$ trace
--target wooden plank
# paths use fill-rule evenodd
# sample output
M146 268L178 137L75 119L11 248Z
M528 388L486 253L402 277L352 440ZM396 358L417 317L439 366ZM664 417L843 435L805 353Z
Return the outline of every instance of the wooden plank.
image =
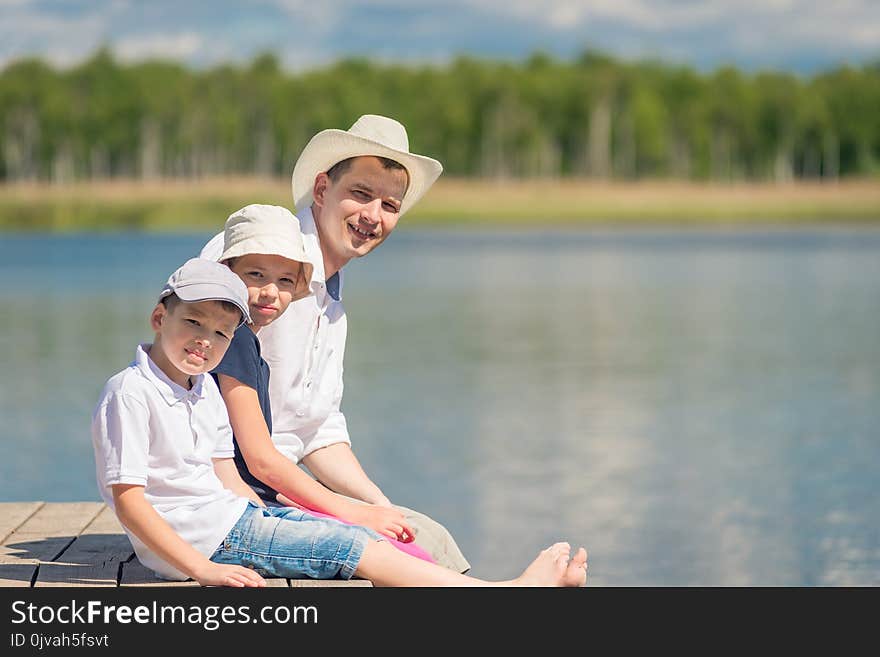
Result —
M172 586L200 586L197 582L191 580L184 582L168 581L157 578L154 574L142 565L135 557L132 561L123 565L122 578L119 586L133 586L142 587L159 586L163 587ZM293 587L301 588L310 587L337 587L354 586L359 587L364 586L371 587L372 583L367 580L353 579L348 581L339 580L294 579L276 578L266 578L267 587L278 587L282 588Z
M6 535L0 546L0 586L29 587L34 579L36 586L139 586L157 587L200 586L194 581L179 582L160 579L138 562L121 525L110 508L99 502L55 503L26 502L22 503L0 503L0 534ZM267 578L267 587L372 587L368 580L328 580Z
M61 555L80 533L97 515L103 507L103 503L95 502L75 502L71 503L47 503L42 506L8 536L0 547L0 587L30 586L36 572L41 563L51 561Z
M267 587L287 588L290 587L290 580L283 578L265 578Z
M170 581L159 579L150 571L137 561L136 557L129 563L124 564L122 578L120 582L120 586L140 587L161 586L159 587L176 586L200 586L197 582L190 580L183 582ZM290 581L284 578L266 578L266 587L286 588L290 587Z
M9 536L45 503L44 502L32 502L0 503L0 544L6 541Z
M125 587L153 587L200 586L198 583L192 580L182 581L171 581L158 578L153 572L142 565L135 556L130 560L122 565L122 573L120 578L119 585Z
M107 534L120 534L125 535L125 531L111 507L105 505L99 513L83 532L83 534L96 534L100 533Z
M3 543L3 547L10 548L6 551L27 551L27 558L34 558L48 561L60 555L61 551L53 551L54 546L65 542L70 543L91 523L104 507L102 502L74 502L70 503L46 503L14 531Z
M12 537L17 529L30 517L43 506L44 502L24 502L22 503L6 503L0 504L0 559L0 587L29 587L39 561L35 559L19 557L16 550L11 554L1 546Z
M134 553L129 540L111 508L104 506L98 515L55 561L41 564L34 586L39 587L66 586L87 586L116 587L121 564L130 559Z
M323 579L290 579L290 586L293 588L330 587L373 587L371 580L357 579L354 578L350 580Z

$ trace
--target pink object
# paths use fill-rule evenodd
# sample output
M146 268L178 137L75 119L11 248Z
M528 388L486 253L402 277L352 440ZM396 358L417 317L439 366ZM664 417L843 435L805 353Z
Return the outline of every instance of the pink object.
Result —
M413 556L431 563L436 563L427 551L415 544L415 542L404 543L396 539L393 539L383 535L383 538L400 550ZM355 524L332 515L310 509L302 509L313 516L324 518L330 518L349 525Z

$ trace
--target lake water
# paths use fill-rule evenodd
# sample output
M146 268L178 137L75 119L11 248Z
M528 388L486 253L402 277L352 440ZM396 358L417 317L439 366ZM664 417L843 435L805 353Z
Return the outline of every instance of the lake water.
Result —
M394 501L425 511L449 527L480 577L513 577L543 546L561 538L589 548L591 585L880 585L880 230L865 228L724 231L438 232L401 229L374 255L349 265L345 293L349 322L344 411L363 467ZM202 245L210 235L0 236L0 307L5 315L0 340L0 500L97 500L89 430L91 413L104 380L131 362L137 342L151 339L147 317L168 274Z

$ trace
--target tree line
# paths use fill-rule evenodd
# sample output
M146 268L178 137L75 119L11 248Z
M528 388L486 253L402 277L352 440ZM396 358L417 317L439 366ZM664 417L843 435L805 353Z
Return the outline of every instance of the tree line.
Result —
M516 178L582 176L600 179L668 178L716 181L818 179L877 174L880 169L880 62L860 67L844 66L808 77L775 71L747 74L729 66L709 73L655 61L624 62L590 50L568 62L537 53L518 64L460 57L445 65L406 66L349 58L320 69L296 73L284 72L274 54L262 54L248 63L194 71L177 62L157 60L123 65L106 49L75 67L59 71L37 58L12 61L0 73L0 181L41 180L59 182L117 177L150 178L247 174L288 176L298 153L313 134L327 127L346 128L363 112L394 116L408 127L412 150L441 159L449 175Z

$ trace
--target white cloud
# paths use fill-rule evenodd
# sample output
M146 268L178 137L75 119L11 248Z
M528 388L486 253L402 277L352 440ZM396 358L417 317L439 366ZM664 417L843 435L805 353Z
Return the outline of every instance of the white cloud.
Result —
M529 21L563 30L583 29L598 21L619 23L633 29L654 31L702 23L717 17L731 3L721 1L685 2L665 0L651 2L644 0L549 0L537 3L530 0L463 0L468 5L502 15L512 14Z
M201 35L191 31L174 34L149 34L120 38L113 43L113 50L122 60L140 60L154 57L166 59L187 59L195 55L204 48L205 40Z
M872 48L875 50L880 50L880 22L876 23L860 25L855 27L851 32L851 37L855 43L866 48Z
M228 59L241 61L262 50L275 49L285 65L299 69L327 62L344 53L411 61L440 60L462 52L481 55L520 57L540 49L566 56L589 44L616 55L670 57L699 66L722 58L733 63L794 62L799 57L819 61L837 61L846 56L877 57L880 53L880 3L875 0L842 0L832 3L820 0L449 0L374 0L368 4L354 0L216 0L207 8L171 0L154 0L144 4L127 0L70 0L64 4L19 0L0 0L0 65L20 56L38 55L64 66L75 63L106 43L127 60L157 56L178 58L191 63L214 63Z
M815 0L777 0L772 7L766 7L761 3L747 3L748 20L731 21L727 36L730 43L746 48L778 53L797 49L806 50L838 49L871 51L880 55L880 3L846 0L835 3L828 3Z
M502 16L513 16L562 31L588 29L599 21L604 25L611 23L629 31L666 32L680 32L700 28L711 28L721 36L749 31L769 37L784 36L792 31L803 36L846 43L851 36L862 34L866 25L880 26L880 4L874 0L843 0L831 3L818 0L549 0L540 3L530 0L459 0L462 6ZM866 33L874 35L874 30L869 28Z
M344 0L263 0L267 5L275 7L286 15L291 21L293 28L291 36L292 40L309 36L308 32L318 33L330 30L344 21L350 10L350 1Z
M86 15L73 18L62 17L29 9L29 3L23 2L15 3L10 12L8 0L2 7L4 13L0 17L0 64L25 56L40 56L59 66L68 66L85 57L102 42L107 20L99 15Z

